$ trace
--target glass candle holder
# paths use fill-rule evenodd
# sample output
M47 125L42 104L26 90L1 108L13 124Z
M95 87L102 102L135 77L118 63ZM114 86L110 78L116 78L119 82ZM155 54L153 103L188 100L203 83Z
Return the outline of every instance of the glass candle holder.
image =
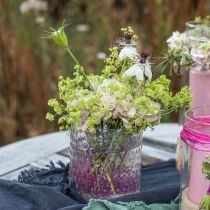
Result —
M195 42L209 42L210 40L210 22L204 21L206 22L202 21L198 22L199 21L189 21L185 23L186 33L189 39Z
M71 132L70 157L70 178L74 183L78 192L82 195L84 199L95 198L107 199L120 196L134 193L140 191L141 160L142 142L142 133L130 135L125 133L121 129L105 130L100 130L93 134L89 134L82 136L76 129L72 129Z
M195 108L190 110L185 113L185 122L182 130L180 134L181 138L184 142L183 151L183 162L182 175L181 194L182 196L180 208L182 210L198 210L203 197L206 194L210 184L209 180L206 179L202 172L202 164L206 157L210 157L210 107L202 107L200 108Z

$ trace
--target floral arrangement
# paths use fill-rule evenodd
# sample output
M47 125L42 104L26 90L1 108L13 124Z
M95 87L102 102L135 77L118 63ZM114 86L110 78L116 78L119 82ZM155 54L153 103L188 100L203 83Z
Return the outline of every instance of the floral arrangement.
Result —
M204 71L209 70L210 66L210 41L209 37L210 31L210 16L203 19L199 17L195 18L194 25L195 23L195 27L185 32L181 33L177 31L173 33L171 37L167 41L168 47L168 51L164 57L163 61L160 64L163 70L169 65L174 72L178 74L183 70L188 70L192 67L198 71ZM206 37L202 39L199 37L202 33L206 35ZM196 29L197 26L202 28L199 30ZM198 38L196 41L196 35Z
M139 191L140 185L140 160L142 132L148 127L152 128L160 122L161 114L165 114L177 109L181 106L188 106L191 100L191 96L188 87L183 87L174 97L169 89L170 81L163 75L159 77L155 78L151 67L150 57L144 52L137 52L137 37L134 33L131 27L122 28L123 36L115 41L114 46L109 49L109 55L104 61L104 66L100 75L86 74L86 72L72 52L69 46L69 42L65 32L65 25L63 24L58 30L54 30L46 36L52 39L60 46L64 48L75 62L73 78L60 76L58 84L59 94L60 99L50 99L48 103L54 112L46 114L49 121L57 120L61 130L70 130L71 139L72 139L70 148L71 160L71 176L76 184L76 189L83 194L93 197L108 199L113 196L133 193Z
M116 128L121 128L130 133L137 133L144 130L148 127L153 127L159 123L161 114L165 114L177 109L181 106L188 106L191 98L188 87L183 87L174 97L169 89L170 81L163 75L155 79L151 69L150 57L144 52L138 53L136 45L137 41L137 37L130 26L122 29L123 35L120 39L116 40L115 45L109 49L110 53L108 57L104 60L105 65L100 75L87 75L84 69L70 50L67 37L64 30L65 26L64 23L60 28L49 33L48 38L52 38L57 44L66 49L75 62L74 73L74 78L60 76L58 85L60 100L54 99L50 99L48 103L55 113L47 113L47 119L51 121L57 119L61 129L68 130L72 125L84 134L88 132L95 133L98 129L103 128L111 129Z

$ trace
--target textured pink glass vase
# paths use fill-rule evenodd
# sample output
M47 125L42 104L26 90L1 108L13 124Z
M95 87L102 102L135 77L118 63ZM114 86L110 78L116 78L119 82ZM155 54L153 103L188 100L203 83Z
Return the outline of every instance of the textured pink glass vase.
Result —
M193 99L192 104L193 108L200 107L205 107L210 106L210 70L206 71L196 71L196 69L192 70L190 70L190 81L189 83L191 92L193 96Z
M189 199L193 202L197 204L201 202L202 198L206 193L210 184L210 182L209 181L205 179L204 175L202 173L202 163L206 156L209 156L210 154L203 153L199 151L194 150L192 153L191 164L190 174L190 178L188 194ZM208 71L196 71L196 69L192 69L191 71L190 69L190 89L193 96L193 99L192 104L193 108L202 107L210 107L210 70Z

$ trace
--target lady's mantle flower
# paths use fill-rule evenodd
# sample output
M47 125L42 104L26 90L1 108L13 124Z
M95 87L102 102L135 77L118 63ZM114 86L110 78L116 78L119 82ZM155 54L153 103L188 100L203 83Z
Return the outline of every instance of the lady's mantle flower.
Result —
M185 39L185 34L183 33L181 33L177 31L175 32L173 32L172 36L168 39L167 40L168 46L171 50L172 49L174 48L178 50L179 49L181 49L184 43Z
M122 60L126 59L127 58L134 59L138 56L137 49L131 45L125 45L122 49L119 54L119 59Z
M144 74L150 81L152 78L152 73L150 64L148 60L147 60L143 63L142 63L139 61L128 69L128 70L124 72L123 76L125 77L129 77L136 76L137 80L142 81L144 80Z
M67 26L63 23L61 27L57 28L59 29L57 30L52 29L52 32L47 32L48 34L48 36L44 38L50 38L54 40L59 46L67 48L65 47L68 47L68 39L64 30L64 28Z

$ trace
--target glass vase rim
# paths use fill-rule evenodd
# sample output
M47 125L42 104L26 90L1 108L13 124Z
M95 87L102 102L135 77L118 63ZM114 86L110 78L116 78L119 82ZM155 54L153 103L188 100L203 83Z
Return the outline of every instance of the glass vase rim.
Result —
M184 115L185 117L185 122L187 118L188 122L189 121L198 123L202 125L206 125L210 126L210 121L208 122L204 122L200 120L199 119L199 115L198 118L192 117L189 115L191 114L195 111L197 110L208 109L209 109L209 120L210 118L210 106L205 106L203 107L195 107L187 110ZM200 116L204 117L203 115Z
M206 22L205 21L187 21L185 24L186 27L188 27L192 28L197 27L201 28L210 29L210 22L209 20L209 25L201 25Z
M132 136L135 135L142 135L144 131L143 130L136 132L131 132L131 133L126 130L127 129L119 128L100 128L96 130L99 131L103 131L101 130L106 131L119 131L123 133L125 133ZM75 130L79 132L79 131L78 129L74 127L70 127L70 132L73 130ZM94 134L96 134L95 132L91 133L93 132L88 132L87 130L86 134L96 135Z

